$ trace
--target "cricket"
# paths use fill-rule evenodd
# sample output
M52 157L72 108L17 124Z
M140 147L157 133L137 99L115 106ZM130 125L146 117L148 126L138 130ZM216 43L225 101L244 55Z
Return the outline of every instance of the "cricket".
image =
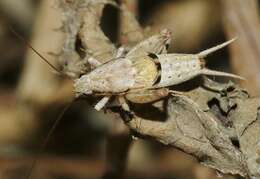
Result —
M26 45L32 50L45 62L53 69L60 74L68 76L69 78L73 80L74 86L75 97L79 98L86 95L96 97L102 97L96 104L94 108L99 111L107 107L109 108L109 100L114 96L118 106L120 106L130 117L134 117L135 113L130 108L128 104L129 102L142 104L155 102L168 96L169 95L184 95L180 92L169 89L172 86L180 84L192 79L200 75L220 76L244 80L244 78L234 74L213 70L206 68L206 57L214 52L219 50L227 46L236 40L236 37L223 43L202 51L196 54L167 53L167 49L171 41L172 32L168 29L161 30L161 32L146 39L136 45L129 50L123 47L118 48L118 51L115 58L105 63L101 63L93 57L89 57L87 61L91 66L91 71L85 74L81 74L77 79L76 74L69 73L65 73L53 65L48 60L29 44ZM14 32L20 39L24 41L20 35ZM27 178L30 178L32 172L30 172Z
M243 77L233 74L219 71L211 70L205 67L205 58L212 53L223 48L236 40L235 38L213 47L202 51L197 54L191 54L167 53L167 48L171 40L171 31L168 29L164 29L160 33L149 38L139 43L126 53L125 47L120 47L116 56L117 57L103 64L91 56L88 61L91 65L93 70L73 80L74 82L74 91L77 98L84 95L100 96L104 97L93 107L98 111L103 109L108 102L111 96L116 96L122 109L128 112L132 112L127 103L129 101L133 103L150 103L158 100L176 92L168 89L169 87L183 83L200 75L220 76L234 78L244 80ZM52 68L59 73L64 74L60 71L38 52L29 44L27 44L32 50ZM67 76L72 77L66 74Z
M150 103L175 93L167 88L187 81L200 75L220 76L234 78L244 80L244 78L234 74L207 69L205 66L205 58L212 53L223 48L236 40L235 38L206 50L201 51L197 54L189 54L167 53L167 48L171 40L171 31L167 29L163 29L160 33L149 38L139 43L128 52L122 47L119 48L116 58L109 61L109 62L102 64L92 56L87 60L91 65L93 70L88 73L82 75L81 77L74 79L74 87L75 97L79 97L83 95L102 96L104 97L93 107L98 111L105 107L111 96L116 96L123 110L130 112L131 111L127 103L129 101L133 103ZM63 72L59 70L31 46L27 44L32 50L52 68L62 74ZM66 75L71 78L73 76Z
M223 76L228 77L242 79L242 77L233 74L207 69L205 66L205 62L204 58L208 55L226 46L234 41L236 39L232 39L224 43L203 51L197 54L171 54L163 53L170 39L166 39L162 45L164 50L160 51L153 51L156 53L152 53L148 51L143 51L143 54L139 54L135 55L134 50L145 49L137 46L142 46L139 44L124 56L96 67L94 70L86 74L75 80L74 85L76 96L87 95L104 96L95 106L95 110L101 110L109 100L110 96L117 96L123 109L130 112L127 102L128 101L135 103L149 103L160 99L168 95L169 93L168 87L182 83L199 75ZM170 34L169 30L163 30L162 33Z

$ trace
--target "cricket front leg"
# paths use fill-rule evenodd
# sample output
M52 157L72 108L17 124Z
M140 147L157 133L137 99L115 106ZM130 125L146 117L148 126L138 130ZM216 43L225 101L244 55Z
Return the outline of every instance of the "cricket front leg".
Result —
M126 100L123 96L120 96L118 99L121 106L123 110L129 113L131 113L130 107L129 106Z
M100 111L103 107L104 109L104 107L107 103L109 100L111 96L106 96L104 97L96 104L94 108L98 111Z

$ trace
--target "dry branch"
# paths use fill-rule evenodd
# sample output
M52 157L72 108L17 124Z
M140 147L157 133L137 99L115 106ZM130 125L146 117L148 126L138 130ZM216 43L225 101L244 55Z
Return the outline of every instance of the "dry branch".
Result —
M169 99L167 107L167 117L166 121L152 121L148 119L143 119L139 117L133 119L128 124L132 129L145 136L148 136L162 143L176 147L196 157L204 165L214 168L223 173L238 174L252 178L259 178L259 141L260 137L259 132L259 121L257 117L257 113L260 103L259 98L252 99L248 97L247 92L232 84L228 84L219 91L212 91L211 89L219 88L221 85L216 83L212 85L210 81L210 89L198 87L190 91L184 96L176 96ZM213 102L214 106L209 105ZM238 142L235 145L234 141Z
M238 74L248 79L240 84L244 87L247 88L251 95L259 95L260 87L259 79L258 77L260 73L260 62L259 58L260 54L260 42L259 19L258 2L255 0L250 0L246 1L240 0L232 0L228 1L222 0L224 14L223 16L226 33L229 38L236 36L238 37L238 42L231 46L231 61L233 70Z
M247 177L256 178L260 178L259 165L259 144L260 135L254 131L259 131L257 112L260 102L258 98L254 99L249 98L247 92L232 83L224 84L215 83L205 78L202 83L181 95L176 95L169 98L164 111L167 117L163 120L161 115L154 115L150 118L140 116L150 116L146 113L141 115L137 112L135 117L126 122L129 127L139 135L147 137L147 136L164 144L176 147L198 158L201 163L207 166L215 169L223 173L236 174ZM106 62L114 57L117 49L108 39L104 34L99 26L100 20L104 6L104 2L107 3L111 1L102 1L103 3L98 2L88 1L94 3L86 7L84 13L76 9L76 13L81 12L79 16L76 15L78 21L75 31L71 34L75 42L76 37L76 30L80 36L79 36L86 51L86 58L92 56L102 63ZM122 12L122 17L121 30L128 35L126 40L122 38L124 43L139 42L142 38L141 30L138 30L136 34L127 33L127 30L141 29L137 21L132 17L134 17L122 4L121 8ZM75 7L75 2L71 1L62 5L70 7ZM69 19L67 15L67 22L70 23ZM163 110L162 105L159 110ZM256 136L252 138L246 136ZM246 107L248 103L250 108ZM157 118L155 121L151 119Z
M175 95L153 105L145 104L143 108L149 109L141 111L143 106L132 105L137 115L127 120L121 116L119 112L108 111L108 113L117 116L110 122L117 128L111 128L109 145L107 157L113 168L106 170L106 174L112 171L116 175L121 177L126 165L127 152L131 141L128 134L128 128L121 122L124 121L134 134L145 138L148 137L159 142L179 149L194 156L203 164L224 173L235 174L251 178L260 178L260 132L260 128L258 116L258 110L260 106L260 98L250 98L246 91L231 83L223 84L216 83L205 78L198 85L193 86L182 95ZM92 57L102 64L115 57L118 50L100 28L100 20L105 4L111 4L118 7L113 1L105 0L92 1L88 0L59 0L58 3L61 14L55 9L49 10L50 1L43 1L43 9L41 24L36 24L35 38L32 45L39 48L45 52L60 52L58 56L59 60L55 61L54 56L49 56L52 62L59 63L63 72L74 78L90 71L93 67L89 62L89 58ZM34 108L30 110L40 111L58 102L63 103L72 96L65 90L64 94L60 92L60 80L50 73L48 67L35 58L33 54L28 54L28 60L17 91L17 95L22 103ZM120 38L123 45L130 46L143 40L143 31L133 14L123 4L120 9L121 13L121 33L126 36ZM123 144L120 157L113 153L118 144ZM61 25L60 32L52 31ZM112 140L123 140L115 145ZM80 41L82 48L76 45ZM50 41L54 41L53 46L50 46ZM56 97L59 90L60 97Z

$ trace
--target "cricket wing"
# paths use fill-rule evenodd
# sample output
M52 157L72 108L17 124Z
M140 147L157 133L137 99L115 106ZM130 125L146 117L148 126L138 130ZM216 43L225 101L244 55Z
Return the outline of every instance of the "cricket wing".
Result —
M106 93L120 93L132 88L135 84L135 79L136 71L133 67L131 61L125 58L121 58L121 59L114 60L104 64L85 75L76 80L75 79L74 87L77 94L91 94L95 92Z

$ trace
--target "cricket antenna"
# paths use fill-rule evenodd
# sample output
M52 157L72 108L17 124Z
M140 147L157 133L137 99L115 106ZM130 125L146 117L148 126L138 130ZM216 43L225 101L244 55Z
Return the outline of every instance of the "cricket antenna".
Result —
M197 54L199 58L204 58L210 54L221 49L235 41L237 38L238 37L236 37L232 39L216 46L209 49L203 51Z
M212 70L205 68L201 70L201 74L205 75L218 76L224 76L238 79L243 80L244 80L246 79L242 77L234 74L224 72Z
M49 140L51 136L61 120L65 113L71 106L75 100L77 98L74 98L71 102L66 105L60 113L58 117L54 122L54 123L50 129L46 137L42 143L40 147L40 149L39 153L42 153L46 147ZM33 160L30 168L29 169L28 173L26 177L26 179L30 179L32 176L33 170L36 166L39 160L39 156L36 156L34 160Z
M9 27L11 32L19 39L34 52L46 63L53 69L57 72L57 73L62 74L62 72L60 70L47 60L47 58L46 58L42 55L35 49L31 46L31 44L26 41L26 39L19 34L10 26Z

